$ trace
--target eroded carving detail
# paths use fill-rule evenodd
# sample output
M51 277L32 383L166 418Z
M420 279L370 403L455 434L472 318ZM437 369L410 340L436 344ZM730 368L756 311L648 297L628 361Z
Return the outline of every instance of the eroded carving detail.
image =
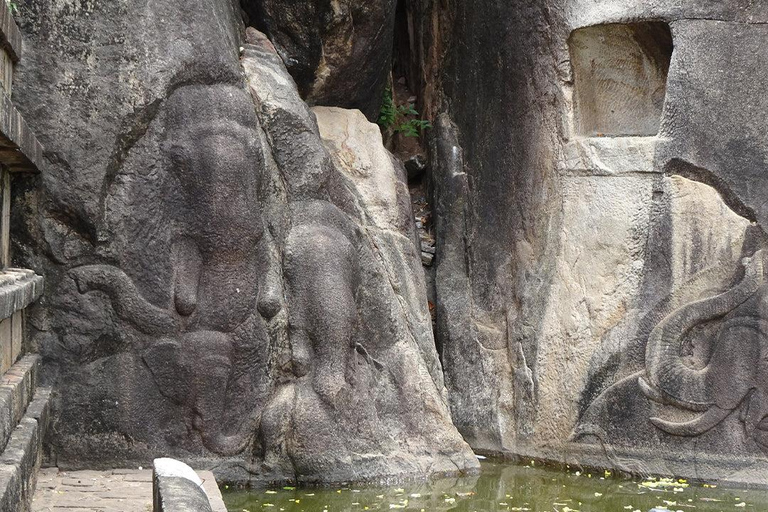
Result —
M255 130L257 125L249 97L242 89L226 86L189 86L177 90L166 102L163 149L168 165L168 175L174 178L183 199L181 219L174 223L171 255L172 277L172 306L159 307L146 300L133 281L122 269L107 265L86 265L70 271L82 294L98 290L108 295L116 313L123 321L151 338L141 355L162 395L189 409L188 428L198 432L205 448L222 455L234 455L245 449L256 431L260 410L252 403L248 417L230 416L232 405L249 399L249 374L238 370L238 363L266 337L263 321L257 310L266 318L274 316L280 309L278 285L269 280L270 273L261 268L258 249L264 233L257 195L259 155ZM216 109L244 113L238 118L217 114Z

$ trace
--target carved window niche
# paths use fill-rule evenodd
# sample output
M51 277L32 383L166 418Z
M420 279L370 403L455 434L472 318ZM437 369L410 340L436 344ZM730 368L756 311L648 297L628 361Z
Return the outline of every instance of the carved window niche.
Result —
M673 47L671 31L665 22L642 22L638 23L596 25L575 30L568 39L574 76L574 127L577 135L588 137L602 137L656 136L658 132L666 93L666 85Z

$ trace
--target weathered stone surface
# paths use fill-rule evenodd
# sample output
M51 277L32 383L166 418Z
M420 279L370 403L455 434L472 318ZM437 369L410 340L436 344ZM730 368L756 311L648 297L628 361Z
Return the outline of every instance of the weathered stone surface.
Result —
M3 375L0 387L0 447L5 447L15 427L21 420L31 401L36 388L41 361L38 355L29 355L17 362Z
M199 476L189 466L173 459L163 458L153 461L153 512L212 512L212 508Z
M271 200L271 222L283 257L288 318L278 314L273 321L290 324L290 349L280 357L291 361L284 385L279 386L262 416L266 462L278 469L289 459L301 481L345 480L350 473L359 479L375 479L377 475L416 474L474 469L478 464L450 422L439 361L436 356L413 228L404 168L395 164L382 145L379 130L358 112L333 108L316 108L313 116L297 98L275 102L291 78L266 41L251 33L242 60L274 154L288 208ZM305 143L298 149L283 129L295 124ZM317 173L314 189L307 187L304 169ZM270 90L263 76L277 87Z
M11 512L24 511L23 488L19 468L14 465L0 465L0 507L5 511Z
M26 511L30 509L37 480L37 475L42 459L42 443L48 427L48 410L50 398L50 390L38 390L23 417L14 421L10 437L0 453L0 503L3 511Z
M369 2L327 0L308 2L295 2L283 0L243 0L242 5L248 16L248 23L268 35L297 83L301 94L312 105L335 106L362 110L371 121L376 119L387 79L390 72L395 18L396 0L384 0Z
M94 509L106 512L151 511L153 504L153 482L151 469L114 469L103 471L88 470L67 472L54 467L40 469L35 493L31 508L32 512L71 512L78 509ZM208 471L198 471L198 475L203 482L203 487L210 500L210 505L214 512L227 512L213 474Z
M149 3L126 2L75 6L32 0L25 3L22 28L31 45L19 74L19 107L36 120L34 128L48 148L49 171L27 187L16 185L15 247L19 260L46 275L45 307L33 307L28 318L33 343L46 361L45 381L54 387L52 416L60 427L51 435L51 451L60 467L144 464L161 451L232 481L289 479L310 482L365 480L475 470L478 462L451 422L439 360L435 351L404 171L382 147L380 132L357 111L326 111L332 121L321 128L269 40L251 28L244 39L236 3L229 0ZM77 100L61 96L60 91L75 88Z
M760 59L765 55L766 6L752 2L658 2L555 0L530 4L423 2L409 8L422 100L435 121L431 151L437 222L436 286L437 334L454 422L475 450L539 456L561 461L611 465L642 473L653 472L756 482L766 466L762 418L763 286L760 250L765 247L765 131L759 121L767 113Z
M0 318L4 319L9 318L15 313L25 308L40 297L43 292L43 278L30 270L20 269L6 269L0 272Z

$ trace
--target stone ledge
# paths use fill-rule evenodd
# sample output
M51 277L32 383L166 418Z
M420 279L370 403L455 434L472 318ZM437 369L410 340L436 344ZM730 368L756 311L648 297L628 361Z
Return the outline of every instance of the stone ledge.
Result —
M22 510L21 505L23 502L23 486L21 482L21 472L17 466L0 465L0 510L9 512L18 510Z
M654 162L656 147L661 138L655 137L582 137L574 138L565 145L563 151L563 157L558 166L559 171L566 175L609 176L639 173L652 173L657 172L654 168Z
M50 389L38 394L29 408L28 414L23 417L13 432L0 458L0 510L9 512L28 511L33 498L37 474L42 458L42 444L48 425L48 404L50 400Z
M41 361L40 357L36 355L31 355L23 358L16 363L3 375L0 384L0 448L4 448L7 444L13 433L15 427L22 419L36 387ZM32 411L47 422L47 413Z
M14 313L23 309L40 297L43 291L44 283L42 276L36 275L33 271L24 269L6 269L0 272L0 320L10 318ZM0 162L2 158L0 154Z
M21 57L23 43L21 33L15 21L10 7L7 2L3 1L0 5L0 45L10 56L14 63L18 62Z
M211 504L200 477L187 465L177 460L166 458L154 459L153 466L153 512L213 512Z

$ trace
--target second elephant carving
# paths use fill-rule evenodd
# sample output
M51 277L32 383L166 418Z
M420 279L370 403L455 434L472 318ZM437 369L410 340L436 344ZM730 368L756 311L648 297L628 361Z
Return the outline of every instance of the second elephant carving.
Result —
M719 295L685 305L669 315L651 332L646 351L646 374L639 378L640 389L653 401L701 414L690 421L672 421L656 417L651 418L651 422L662 431L679 436L697 436L707 432L738 409L747 435L764 450L768 450L768 322L765 316L768 297L768 286L764 283L763 251L758 251L753 257L744 259L744 276L735 287ZM705 364L698 363L695 356L684 357L690 333L705 322L718 322L714 339L703 351L708 353Z

